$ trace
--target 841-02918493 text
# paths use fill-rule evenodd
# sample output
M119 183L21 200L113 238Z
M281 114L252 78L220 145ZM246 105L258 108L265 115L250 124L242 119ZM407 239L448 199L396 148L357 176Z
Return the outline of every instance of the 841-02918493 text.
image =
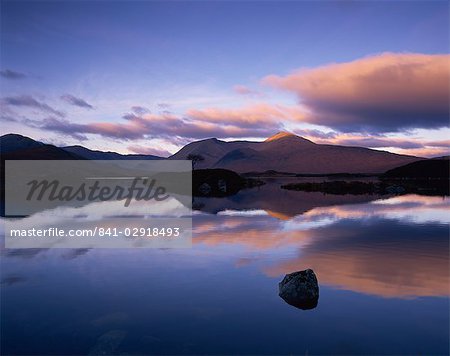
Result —
M149 238L176 238L182 233L182 229L179 227L164 227L150 226L148 227L128 227L124 228L110 227L95 227L88 229L69 229L69 230L53 227L45 229L38 229L34 228L28 229L10 229L10 237L106 237L112 237Z

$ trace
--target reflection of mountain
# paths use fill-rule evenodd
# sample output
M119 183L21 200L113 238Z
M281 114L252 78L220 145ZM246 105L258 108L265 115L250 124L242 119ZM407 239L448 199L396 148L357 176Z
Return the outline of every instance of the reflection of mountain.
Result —
M317 208L287 221L278 220L266 215L248 217L230 214L217 216L212 222L205 216L200 216L195 222L194 243L217 246L236 246L238 250L253 251L254 260L247 258L247 262L262 267L266 274L272 277L279 277L290 272L310 268L314 269L321 284L361 293L393 298L407 298L421 296L449 296L448 219L450 208L448 200L436 197L427 197L410 195L368 203ZM278 258L269 262L260 259L267 253Z
M205 198L195 197L193 203L194 209L215 214L222 211L229 210L243 211L250 210L264 210L271 215L280 219L286 220L297 215L302 214L316 207L368 202L377 199L377 196L363 195L358 196L350 195L326 195L320 192L299 192L280 189L280 186L290 179L274 179L269 181L264 185L256 188L243 190L237 194L229 197L221 198Z
M224 168L240 172L261 172L269 170L274 170L282 172L309 173L381 173L387 170L418 160L416 157L401 155L359 147L352 147L316 144L299 136L287 133L279 133L262 142L234 141L230 142L220 141L215 138L189 143L169 159L186 159L189 154L198 154L204 157L204 161L198 164L199 168Z

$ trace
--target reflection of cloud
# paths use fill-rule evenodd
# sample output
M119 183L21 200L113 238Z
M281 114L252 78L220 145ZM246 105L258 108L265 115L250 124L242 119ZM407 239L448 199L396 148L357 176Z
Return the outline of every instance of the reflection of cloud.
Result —
M406 298L420 296L449 296L448 219L450 208L448 200L437 197L409 195L367 203L315 208L306 213L287 220L277 220L270 216L258 214L249 218L241 215L225 214L217 216L212 220L205 216L199 216L194 222L194 245L221 246L230 245L259 253L269 253L272 260L279 261L263 268L265 273L272 277L308 268L314 269L318 276L319 283L343 289L386 297ZM240 267L247 264L261 263L261 259L246 256L237 258L236 266Z
M339 64L333 64L311 69L303 69L285 76L272 75L263 79L264 83L295 93L299 99L311 112L308 118L308 122L335 128L342 131L359 131L365 128L372 132L383 132L396 131L403 128L436 128L448 126L449 108L449 55L400 54L386 53Z
M221 216L222 220L205 226L197 221L193 243L211 246L221 246L230 245L244 247L249 251L270 253L271 257L281 255L277 262L264 268L265 273L272 277L310 268L315 271L321 284L358 292L386 297L407 298L421 296L448 296L449 269L448 250L448 230L446 226L437 224L407 224L400 221L374 217L355 220L342 220L307 230L284 229L285 223L275 221L266 216L258 216L255 222L249 222L247 218L232 216ZM241 257L236 260L236 267L260 263L262 259Z
M307 235L304 231L298 231L294 235L292 231L283 231L282 226L277 220L266 217L268 216L253 217L249 219L245 217L235 216L217 216L213 224L207 223L206 228L197 218L195 221L195 228L194 232L193 243L198 244L204 244L209 246L232 245L242 246L250 250L269 250L289 246L299 246ZM216 221L220 218L220 222Z
M260 211L249 214L234 214L231 210L218 215L197 214L193 219L193 240L195 256L207 255L213 258L224 251L232 252L235 257L231 262L239 268L261 268L268 276L279 276L298 270L313 268L317 275L320 284L356 292L392 298L406 298L420 296L447 296L449 271L448 247L449 200L438 197L407 195L366 203L318 207L300 215L282 220L277 219ZM64 213L67 218L73 218L74 214L86 215L100 225L103 217L120 210L113 204L95 203L78 209L68 208L49 214L42 213L26 218L32 227L56 225ZM43 250L8 250L2 252L8 256L26 253L29 259ZM147 212L147 206L143 204L129 213ZM136 256L136 251L123 252ZM117 220L112 220L112 224L117 224ZM206 263L198 258L199 263Z
M336 220L341 219L362 219L369 215L374 215L388 219L392 219L417 223L426 223L433 222L443 224L450 224L450 200L447 198L422 196L416 195L406 195L385 199L379 199L369 204L359 205L344 205L332 207L316 208L304 214L311 219L324 215L332 217Z
M276 276L308 267L314 269L321 283L344 289L387 297L448 296L449 292L448 228L444 226L435 224L421 225L408 225L403 223L381 219L373 218L367 220L350 221L344 220L330 226L311 231L310 244L304 246L299 252L298 256L266 268L267 275Z

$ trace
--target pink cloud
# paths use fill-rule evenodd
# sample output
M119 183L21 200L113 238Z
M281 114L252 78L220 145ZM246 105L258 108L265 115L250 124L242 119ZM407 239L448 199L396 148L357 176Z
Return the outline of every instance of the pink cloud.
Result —
M239 94L242 95L253 97L263 97L263 94L255 90L243 85L235 85L233 88L234 91Z
M258 103L243 108L233 109L208 108L199 110L195 109L187 110L186 115L190 118L204 122L217 123L228 125L237 124L242 127L247 127L257 125L266 125L272 123L277 123L289 121L296 121L301 122L305 117L304 111L296 107L291 107L279 105L272 105L264 103Z
M327 65L311 69L301 69L285 76L270 75L261 80L265 84L291 92L297 95L299 101L312 112L308 119L310 123L328 126L343 131L356 131L367 130L371 132L387 132L407 128L435 128L449 126L449 102L450 55L401 54L385 53L345 63Z
M295 122L303 119L304 115L297 107L275 106L261 103L237 109L226 109L210 108L202 110L188 110L184 117L171 114L149 114L139 115L131 113L124 115L124 121L116 123L100 122L85 124L76 124L63 119L47 118L40 127L45 129L63 133L78 138L82 137L86 134L96 134L104 137L123 140L130 140L152 138L159 138L183 145L194 139L201 139L209 137L226 138L261 137L268 137L278 130L282 130L284 121ZM391 151L419 156L431 157L449 154L450 141L446 140L436 141L428 141L423 139L390 137L382 135L371 135L343 133L331 131L324 132L316 129L296 129L295 133L313 141L317 143L376 148L387 148ZM167 151L159 152L146 150L136 145L132 145L128 149L133 152L145 154L168 155Z
M202 111L192 110L184 117L168 113L138 115L134 113L129 113L123 116L124 122L113 123L105 122L97 122L85 124L72 123L66 120L51 118L46 119L39 127L44 129L58 132L77 137L86 134L97 134L105 137L126 140L145 138L163 138L172 140L183 139L199 139L208 137L227 138L254 137L265 137L282 128L280 120L270 122L263 119L272 117L268 114L264 114L262 107L260 112L255 113L252 109L242 109L248 114L240 119L238 110L229 120L226 112L210 110Z
M376 148L388 148L392 151L417 155L434 156L448 152L450 144L448 140L434 141L410 138L395 138L385 136L381 133L412 128L432 128L448 126L449 106L450 55L397 54L386 53L339 64L331 64L311 69L302 69L286 76L269 76L263 79L264 83L296 94L302 105L278 105L262 101L236 108L192 108L179 115L168 112L151 113L146 107L134 106L118 122L95 122L83 124L69 121L46 109L53 116L42 121L36 120L28 121L27 125L66 134L79 139L86 138L87 133L114 139L125 140L159 138L181 145L193 140L211 137L226 138L267 137L287 127L294 128L294 132L318 143L323 143ZM37 106L29 98L21 97L2 103L8 106ZM299 123L310 123L330 127L334 129L320 130L295 126ZM257 91L238 84L233 90L244 95L251 95ZM136 144L132 152L144 153Z

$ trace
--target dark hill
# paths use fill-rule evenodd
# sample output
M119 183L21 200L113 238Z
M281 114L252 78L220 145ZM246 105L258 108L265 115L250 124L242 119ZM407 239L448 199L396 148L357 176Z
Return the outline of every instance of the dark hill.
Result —
M407 164L403 166L392 169L386 172L383 176L383 178L434 178L449 179L450 163L449 159L431 159L427 160L423 160Z
M1 161L10 160L71 160L84 159L83 157L52 145L43 143L21 135L15 134L8 134L0 137L0 145Z
M153 155L137 154L121 154L114 152L110 151L106 151L92 150L79 145L71 146L61 147L66 151L75 154L86 159L95 160L160 160L165 158Z

